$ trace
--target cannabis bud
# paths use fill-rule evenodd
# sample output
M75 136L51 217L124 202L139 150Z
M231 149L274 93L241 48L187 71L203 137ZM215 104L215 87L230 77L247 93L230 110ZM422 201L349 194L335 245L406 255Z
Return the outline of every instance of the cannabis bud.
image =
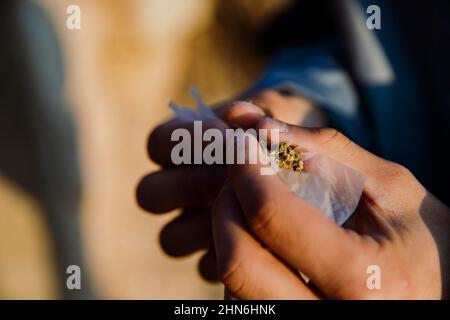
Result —
M302 172L304 168L304 164L301 157L301 153L296 150L298 146L291 144L287 142L283 142L278 146L278 150L269 151L269 155L274 158L278 165L279 169L286 169L291 170L297 172Z

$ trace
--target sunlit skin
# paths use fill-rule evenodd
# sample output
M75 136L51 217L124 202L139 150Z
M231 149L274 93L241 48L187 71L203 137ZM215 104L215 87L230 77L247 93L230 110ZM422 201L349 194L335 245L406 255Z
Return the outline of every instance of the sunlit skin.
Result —
M345 299L440 298L448 296L450 242L449 238L450 210L427 191L408 170L399 165L382 159L361 148L333 129L307 129L291 125L280 139L299 145L302 149L327 155L366 175L367 180L362 198L356 212L344 229L336 225L307 203L293 194L277 176L261 176L258 165L231 165L226 168L218 166L185 166L173 168L166 160L170 160L170 131L177 126L191 126L173 121L158 127L151 136L149 146L151 157L164 166L163 170L145 177L138 188L139 203L151 212L166 212L179 207L190 207L189 211L167 225L161 233L162 247L172 255L185 255L201 249L210 249L200 261L200 269L208 279L215 278L214 268L217 260L219 277L225 285L228 298L249 299ZM282 96L269 91L274 106L273 112L264 100L255 103L265 106L265 110L238 104L225 108L221 118L232 127L274 128L275 123L266 119L267 114L277 118L276 110L285 102L294 104L295 98ZM381 271L381 290L371 290L366 287L368 265L378 265ZM298 123L302 116L294 113L284 118L285 122ZM192 207L207 207L213 203L211 231L209 209L193 210ZM302 280L297 269L312 279L308 284ZM211 240L214 235L214 247Z
M290 191L278 177L260 175L260 164L228 165L228 181L217 198L212 212L214 237L220 276L230 296L242 299L437 299L448 296L448 273L450 210L429 193L406 168L378 157L361 148L333 129L307 129L290 125L286 133L281 133L280 139L297 144L307 151L323 154L365 174L367 178L362 198L352 220L345 228L339 227L310 205ZM367 268L371 265L378 265L381 271L381 288L373 290L367 287ZM276 128L273 123L263 116L255 122L256 128L271 129ZM310 284L305 284L297 270L301 271L311 279Z

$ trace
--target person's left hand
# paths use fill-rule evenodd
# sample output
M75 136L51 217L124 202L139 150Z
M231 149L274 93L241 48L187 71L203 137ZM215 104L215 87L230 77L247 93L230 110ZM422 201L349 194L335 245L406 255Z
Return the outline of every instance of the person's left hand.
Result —
M137 199L140 206L147 211L158 214L167 213L179 208L183 209L181 214L165 225L161 231L160 242L162 249L171 256L180 257L186 256L201 250L206 250L205 254L200 258L199 265L200 274L207 280L217 281L216 262L211 230L210 206L222 187L226 177L226 168L222 165L174 165L171 160L171 151L176 142L171 142L171 134L175 129L184 128L193 134L193 121L181 121L175 118L156 127L151 134L148 141L148 152L152 160L161 166L161 170L148 174L142 178L137 188ZM273 90L265 90L246 97L265 110L255 107L253 111L241 108L239 104L231 106L226 103L215 109L217 113L228 122L239 121L241 126L255 117L265 113L290 123L314 122L323 121L323 115L307 100L300 97L283 95ZM203 129L212 128L227 128L225 124L217 120L203 121Z

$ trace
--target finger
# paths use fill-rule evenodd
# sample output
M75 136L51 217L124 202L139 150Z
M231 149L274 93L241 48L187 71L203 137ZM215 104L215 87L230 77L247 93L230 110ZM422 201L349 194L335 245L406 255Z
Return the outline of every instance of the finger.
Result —
M204 131L211 128L215 128L225 132L227 125L220 120L205 120L194 123L193 121L182 121L176 118L175 118L155 128L149 137L147 145L148 154L153 161L166 167L174 166L171 156L171 152L174 146L180 142L178 141L172 141L172 135L175 130L186 130L192 141L198 136L202 140L203 132Z
M325 155L338 161L354 169L369 175L380 167L385 165L386 161L365 150L334 129L328 128L306 128L287 124L283 122L267 117L262 117L256 125L256 129L276 130L279 134L279 141L286 141L297 144L304 151L313 152ZM271 143L271 135L267 136L268 143Z
M391 196L394 192L399 195L396 201L409 204L409 208L413 211L419 204L413 199L422 199L426 191L419 183L415 184L411 184L411 181L417 181L411 172L403 166L381 158L359 146L338 131L329 128L311 129L284 124L269 118L263 118L258 122L257 129L269 129L277 128L285 126L285 130L280 130L280 140L289 141L297 144L305 150L325 155L336 160L341 163L362 173L366 176L363 194L360 200L370 206L371 203L385 204L390 203L386 207L385 217L390 216L395 217L397 214L392 212ZM404 194L403 189L406 184L418 187L414 189L414 196ZM410 210L404 210L405 213Z
M278 119L284 122L291 123L297 125L302 124L310 127L314 126L315 127L320 124L324 125L327 121L321 108L315 107L313 103L306 98L296 95L292 95L286 92L283 93L279 91L269 89L261 91L256 95L251 97L251 102L264 110L268 116Z
M219 276L217 270L217 262L214 247L206 252L200 260L199 263L199 271L202 277L206 280L212 282L218 282L219 280Z
M185 256L193 253L199 250L207 249L213 247L211 224L209 209L205 208L189 208L184 210L182 214L166 225L162 230L160 234L160 244L162 248L168 255L176 257Z
M287 141L298 144L304 151L314 152L326 155L359 171L369 174L374 171L380 166L386 166L387 161L380 158L358 146L342 134L334 129L328 128L307 128L291 125L281 121L264 116L264 110L257 111L258 107L250 103L242 102L237 102L229 107L222 115L223 119L234 126L244 128L253 127L257 129L264 129L269 130L274 129L279 132L279 141ZM268 143L270 143L271 134L267 136ZM246 115L249 111L253 114L250 116Z
M214 128L218 129L224 133L228 127L221 119L204 120L197 122L197 126L193 121L183 121L175 118L155 128L148 139L147 147L150 158L157 163L166 166L172 166L171 152L174 146L178 144L178 141L172 141L172 135L174 131L178 129L183 130L187 130L188 134L194 139L199 135L200 139L202 138L203 132L209 129ZM244 102L240 103L231 103L231 107L242 104L246 104L245 115L241 113L240 121L250 121L254 115L264 115L264 112L259 108L249 103ZM227 111L229 107L223 109L226 115ZM203 145L210 143L208 142L203 142ZM236 114L238 107L233 114Z
M325 286L336 277L340 266L344 266L355 258L360 249L359 237L337 226L317 209L291 192L277 175L261 175L261 164L255 164L229 165L229 178L237 198L242 208L249 226L259 239L290 265L306 274L320 287ZM251 150L245 150L245 154L251 151L256 152ZM248 139L255 139L251 135Z
M213 222L213 232L218 264L219 274L230 295L240 299L315 299L316 297L299 278L297 274L291 270L268 251L262 247L260 243L253 238L245 227L245 223L241 215L241 209L229 187L225 187L219 195L214 205L212 214Z
M260 119L266 115L266 112L257 106L251 103L243 101L238 101L233 103L226 109L222 112L221 117L226 123L234 127L244 128L245 129L254 127Z
M137 190L137 200L140 206L144 209L151 212L158 213L168 212L177 208L182 207L201 205L206 205L214 199L225 181L226 175L226 171L224 167L216 166L181 166L156 172L148 175L143 178L139 184Z

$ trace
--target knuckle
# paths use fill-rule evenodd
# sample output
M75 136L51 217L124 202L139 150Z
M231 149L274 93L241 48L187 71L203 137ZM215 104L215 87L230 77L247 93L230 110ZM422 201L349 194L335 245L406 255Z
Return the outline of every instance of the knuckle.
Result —
M410 170L408 169L404 166L400 164L396 163L391 163L391 166L390 175L395 178L402 179L409 179L413 176Z
M318 142L321 147L325 147L332 146L336 148L341 148L346 147L350 142L351 144L351 140L337 130L333 128L321 128L319 129L318 129L316 133L317 133L319 142Z
M405 185L412 186L411 182L416 181L414 176L409 169L400 164L392 162L387 162L385 167L380 169L380 181L386 182L393 188L399 188L403 189Z

